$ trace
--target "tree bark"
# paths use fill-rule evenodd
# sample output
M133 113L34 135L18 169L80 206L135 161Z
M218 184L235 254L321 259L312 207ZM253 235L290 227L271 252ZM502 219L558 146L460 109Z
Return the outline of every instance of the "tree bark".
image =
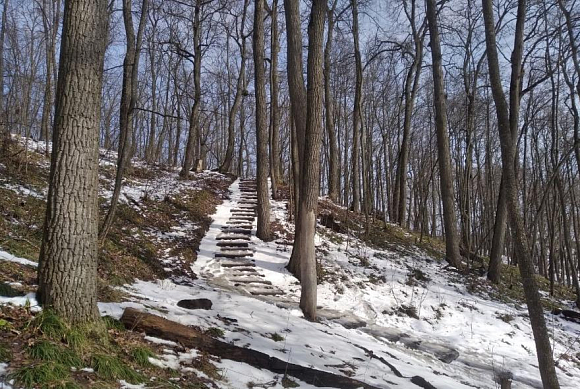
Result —
M459 269L462 267L459 246L460 239L457 230L457 222L454 203L455 199L450 154L449 137L447 127L447 115L445 97L444 79L442 65L442 58L439 33L437 21L437 9L436 0L427 0L427 16L430 34L434 88L434 101L440 176L440 182L444 216L445 237L446 249L446 260L453 266Z
M302 34L300 16L300 1L284 0L284 4L287 36L287 76L291 107L292 120L294 126L298 166L293 169L294 173L294 186L298 185L294 192L299 196L300 192L300 183L301 179L300 175L303 157L304 141L306 129L306 118L304 114L307 110L306 102L307 98L306 89L304 84L302 56ZM302 238L302 230L296 227L292 252L290 260L287 266L290 272L300 279L301 277L299 250ZM300 212L296 212L295 226L300 225ZM299 197L295 197L295 203L298 207L299 201Z
M501 277L502 258L505 245L505 237L507 226L507 208L505 186L502 179L500 185L496 211L494 225L491 250L490 253L490 261L487 276L488 280L496 284L499 284Z
M254 66L256 111L256 130L257 152L257 195L258 199L257 208L257 238L267 241L271 239L270 222L270 208L268 184L268 137L267 108L265 88L264 49L265 42L264 33L264 4L265 0L255 0L254 20L253 43Z
M53 144L46 215L39 264L39 279L38 300L44 307L53 309L66 320L74 324L94 321L98 318L97 299L98 171L98 154L101 105L101 91L108 19L106 0L66 0L60 52L60 66L57 86Z
M526 0L518 0L515 37L511 60L510 105L507 104L502 85L497 51L492 0L482 0L489 74L492 93L495 102L501 148L502 162L502 177L506 192L506 203L510 211L508 217L510 224L514 246L529 312L530 320L535 341L540 373L544 388L551 389L559 389L559 384L554 363L550 341L539 293L535 278L535 271L532 261L530 249L518 199L517 179L515 169L520 93L522 73L523 33L525 20Z
M314 240L316 228L316 220L320 181L320 154L323 130L322 126L323 104L323 52L324 26L327 6L325 0L314 0L311 11L308 32L309 39L307 69L307 123L305 143L303 158L302 180L300 186L300 224L296 227L303 231L303 237L300 248L299 255L301 262L301 293L300 306L307 320L316 320L317 296L317 279L315 245Z

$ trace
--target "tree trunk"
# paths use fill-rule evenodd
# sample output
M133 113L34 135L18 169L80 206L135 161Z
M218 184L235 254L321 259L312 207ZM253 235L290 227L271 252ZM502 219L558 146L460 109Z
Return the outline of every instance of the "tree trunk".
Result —
M354 212L360 212L360 146L359 146L361 127L362 95L363 74L359 40L358 4L358 0L351 0L352 14L353 20L352 31L354 43L354 51L356 72L354 105L353 116L353 132L352 155L352 200Z
M134 109L135 109L137 97L137 79L140 53L149 0L143 0L142 7L142 12L138 29L137 37L135 37L131 6L131 0L123 0L123 16L126 34L127 47L123 67L123 85L121 97L120 115L119 119L120 127L120 132L118 150L117 167L113 192L109 209L106 215L102 226L99 232L99 239L103 242L113 223L118 203L122 188L122 183L125 171L130 162L132 145Z
M338 150L334 118L334 103L331 88L331 57L335 20L334 15L338 0L334 0L331 8L327 11L328 20L327 38L324 53L324 67L325 107L325 121L329 145L329 164L328 187L328 195L331 200L337 204L339 203L340 180L340 169L338 157Z
M534 277L535 272L518 199L517 179L515 170L519 105L522 73L523 32L525 20L526 0L519 0L518 3L514 47L511 58L512 73L510 87L510 106L508 107L502 86L496 42L494 17L492 0L482 0L488 62L490 81L493 97L495 102L501 148L502 162L502 175L506 189L506 203L510 211L508 217L510 224L514 246L529 312L530 320L534 336L540 372L544 388L551 389L560 388L555 368L550 341L537 284Z
M505 244L505 237L507 225L507 208L505 188L503 176L500 185L494 227L490 256L490 260L487 277L490 281L496 284L499 284L501 277L501 270L502 260Z
M2 155L6 155L8 146L10 142L10 128L7 122L7 114L5 104L4 93L0 93L0 141L2 144L1 151ZM4 91L4 45L7 19L7 15L9 4L9 0L4 0L2 18L0 28L0 91Z
M323 94L323 76L322 72L323 54L324 27L326 11L326 0L313 0L308 29L309 42L307 68L307 79L308 83L307 94L307 122L302 174L300 189L300 222L297 226L303 233L299 254L301 261L301 293L300 306L306 318L310 320L316 320L317 296L317 283L316 260L314 239L315 235L320 176L320 157L322 136Z
M280 131L279 94L278 55L280 48L278 26L278 0L273 0L271 12L271 62L270 71L271 75L270 82L271 108L270 106L270 170L272 197L277 200L278 184L280 177Z
M66 320L75 324L95 321L99 315L97 307L98 211L98 155L101 106L101 91L108 20L106 0L66 0L60 52L60 68L57 86L53 144L46 215L38 271L38 299L44 307L53 309Z
M292 120L294 126L298 165L295 170L301 173L306 125L306 118L304 114L307 110L306 100L307 98L306 89L304 84L302 54L302 34L300 16L300 2L291 0L284 0L284 4L287 35L287 75L291 107ZM301 278L299 248L301 245L301 236L303 232L300 228L295 228L295 235L291 257L287 267L297 278ZM300 186L301 178L294 176L294 185ZM300 224L300 213L297 212L295 220L296 227ZM299 205L299 198L295 197L295 204ZM300 191L299 188L294 192L299 196Z
M434 100L440 177L440 182L443 206L446 250L446 260L453 266L459 269L462 267L459 249L459 243L460 239L457 230L457 224L454 201L455 201L450 153L449 138L447 127L447 117L444 82L442 66L442 58L437 20L437 9L436 0L427 0L427 16L430 34L431 44L433 77L434 85Z
M192 168L196 154L200 139L199 117L199 113L201 101L201 57L202 53L201 40L201 30L202 26L201 19L201 14L202 0L196 0L194 12L194 90L194 101L189 118L189 128L183 166L180 172L180 177L187 179Z
M228 173L232 168L232 164L234 155L235 139L235 129L236 117L240 107L244 92L244 84L246 69L246 36L244 33L244 28L249 0L244 0L243 10L240 27L239 35L241 38L240 51L241 60L238 78L236 85L236 89L234 101L229 111L228 120L228 140L225 158L219 169L221 173Z
M48 0L43 0L42 6L43 20L43 25L45 36L45 52L46 72L42 114L41 119L41 136L47 143L50 138L50 115L53 99L53 81L54 67L56 66L55 55L56 36L58 29L58 25L60 22L60 1L58 1L50 7ZM47 157L49 154L49 149L47 146L44 152ZM51 20L49 23L49 16L52 16Z
M268 138L267 107L265 91L264 46L265 45L264 32L264 0L255 0L254 20L253 43L254 65L256 112L256 130L257 152L257 195L258 199L257 210L257 238L267 241L271 238L270 223L270 208L268 184Z

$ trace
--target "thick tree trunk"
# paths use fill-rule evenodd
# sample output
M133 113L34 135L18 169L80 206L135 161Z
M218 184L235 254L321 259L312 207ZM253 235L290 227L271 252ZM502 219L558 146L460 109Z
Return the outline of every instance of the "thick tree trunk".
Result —
M535 342L540 372L544 388L551 389L559 389L559 384L554 363L549 335L547 329L540 297L535 279L535 273L519 202L518 198L517 179L515 170L519 105L522 73L521 67L523 47L523 33L525 20L526 0L519 0L518 4L514 45L511 58L512 62L512 71L510 87L510 106L508 107L502 86L496 42L494 17L492 0L482 0L488 62L490 81L493 97L495 102L502 156L502 177L506 192L506 201L509 211L508 216L515 248L515 254L518 264L522 281Z
M317 278L315 246L314 242L320 181L320 156L323 130L322 126L323 104L323 76L322 72L323 54L324 27L326 12L326 0L314 0L311 11L308 32L309 39L307 69L307 125L303 161L302 178L300 186L300 223L297 227L303 231L303 235L299 253L301 261L301 295L300 306L306 318L310 320L316 320L317 296Z
M306 116L303 114L308 111L306 103L307 97L303 74L302 47L302 35L300 15L300 1L284 0L284 4L287 36L287 75L291 107L292 120L294 126L298 166L295 167L297 172L301 172L306 126ZM301 245L301 236L303 232L298 226L300 223L300 216L298 211L295 220L295 235L291 257L287 268L298 278L301 278L299 248ZM294 177L294 185L300 185L301 177ZM299 204L299 197L295 197L295 204ZM299 196L300 191L298 187L294 192Z
M39 264L39 282L38 299L44 307L53 309L66 320L72 323L90 322L98 318L97 300L98 216L98 154L101 105L101 91L107 26L107 0L78 0L65 2L65 9L60 52L60 68L57 86L53 144L46 215Z
M257 170L257 195L258 199L257 208L257 237L262 240L266 241L271 239L270 223L270 206L268 184L268 138L267 107L265 91L264 46L265 45L264 32L264 0L255 0L253 42L255 89L256 111Z
M202 27L201 18L201 14L202 0L196 0L194 11L194 89L194 101L189 118L189 127L188 136L182 170L180 172L180 177L187 179L194 162L200 140L199 115L201 100L201 58L202 54L201 39L201 31Z
M437 9L436 0L427 0L427 16L430 34L431 44L433 77L434 85L434 100L440 176L440 182L444 215L445 238L446 248L446 259L450 264L458 269L462 267L461 262L461 257L459 249L459 236L457 230L457 222L455 210L455 197L453 183L450 153L449 138L447 127L447 115L445 99L445 92L442 65L442 58L437 20Z

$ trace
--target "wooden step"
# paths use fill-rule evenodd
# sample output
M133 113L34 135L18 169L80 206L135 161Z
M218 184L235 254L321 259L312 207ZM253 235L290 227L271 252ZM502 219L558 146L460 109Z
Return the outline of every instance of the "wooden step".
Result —
M217 235L216 240L228 241L235 240L245 240L249 242L251 237L247 235L249 234L243 233L236 233L224 232Z
M227 227L222 227L222 231L225 233L238 234L242 234L251 235L252 230L250 226L250 228L245 228L231 227L225 226Z
M215 258L229 258L233 259L238 258L242 258L251 257L254 253L253 251L237 250L223 250L223 249L220 251L215 253Z
M255 267L255 263L252 262L246 259L242 260L230 259L225 259L221 261L220 262L221 266L224 267L228 268L239 267Z
M253 295L259 295L272 296L279 295L283 294L283 291L275 287L269 286L270 285L254 284L247 284L242 287L246 290L246 291Z
M217 242L217 246L220 247L230 247L245 248L249 247L250 241L248 240L244 240L240 239L240 240L233 239L231 240L222 240Z

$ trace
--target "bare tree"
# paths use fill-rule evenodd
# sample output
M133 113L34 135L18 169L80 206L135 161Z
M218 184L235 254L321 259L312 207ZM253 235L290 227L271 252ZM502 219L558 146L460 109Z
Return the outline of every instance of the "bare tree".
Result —
M436 119L436 127L440 176L440 182L443 206L445 231L446 253L446 260L452 265L457 268L461 268L461 258L459 250L459 236L457 232L455 208L455 198L451 165L449 138L447 127L447 113L445 99L444 79L442 65L442 58L440 41L437 18L437 9L436 0L426 0L428 25L430 33L430 42L432 57L432 70L433 74L434 90L433 94Z
M272 195L275 200L278 196L278 183L280 180L280 121L279 95L279 85L278 54L280 49L278 19L278 0L273 0L271 10L271 51L270 82L270 95L271 99L270 110L270 137L269 141L270 161L270 171Z
M131 0L123 0L123 17L126 35L126 52L123 64L123 87L121 95L120 116L119 115L120 131L116 175L111 203L99 233L99 240L104 240L114 220L116 210L122 187L122 183L125 171L130 162L132 145L134 112L136 106L137 94L137 77L144 30L146 22L148 5L149 0L143 0L141 10L141 14L138 29L137 36L135 36L131 5Z
M322 122L323 110L323 51L324 27L327 5L325 0L314 0L312 6L308 28L309 41L308 46L307 79L307 122L304 152L299 210L301 214L299 227L304 233L300 248L301 268L301 293L300 306L306 318L310 320L316 320L317 294L317 283L316 260L314 238L316 229L317 209L319 192L320 170L320 151L323 132Z
M286 25L287 47L287 76L290 99L292 127L294 130L295 149L291 152L296 157L293 169L294 197L296 208L296 217L295 224L300 225L300 216L298 209L301 177L300 175L303 157L304 142L306 130L306 118L303 113L308 111L306 103L307 97L303 74L302 47L302 34L300 22L300 1L284 0L284 4ZM301 229L296 228L292 253L291 258L288 264L288 268L293 274L299 278L301 277L299 249L303 233Z
M4 89L4 47L7 19L7 15L9 4L9 0L4 0L0 30L0 90L3 92L0 92L0 133L2 144L2 154L6 154L7 147L10 140L10 127L8 126L7 119L4 95L3 91Z
M219 170L223 173L231 171L234 154L235 138L235 127L236 119L242 100L244 92L244 82L246 75L246 42L247 36L244 31L248 5L249 5L249 0L244 0L243 7L239 29L236 33L237 38L236 41L239 47L240 53L240 68L236 86L234 101L229 111L228 120L228 138L226 154L223 162Z
M194 162L194 158L198 150L200 139L199 117L201 101L201 67L202 47L201 43L202 39L202 20L201 16L202 0L195 0L193 29L194 59L194 101L189 118L189 129L183 165L180 175L183 178L188 178Z
M516 26L513 49L511 57L511 70L510 95L509 106L506 100L502 85L497 51L495 26L492 0L482 0L490 83L496 110L501 148L502 162L502 183L505 187L506 203L509 209L509 220L514 242L515 255L517 259L523 285L536 346L539 368L544 388L555 389L559 388L549 337L537 284L535 280L535 271L532 260L518 197L517 180L515 169L521 84L522 80L522 59L524 35L524 27L526 15L526 0L518 0Z
M324 81L325 95L324 99L325 103L325 123L328 136L329 150L328 196L334 202L338 204L340 188L340 170L334 116L334 104L331 86L331 55L335 24L335 14L338 0L333 0L332 5L327 12L327 38L324 50Z
M253 43L255 90L256 110L256 131L257 153L257 194L258 198L257 211L257 237L263 240L269 240L271 237L270 226L270 208L268 184L268 139L267 106L265 92L264 48L265 43L264 34L264 16L265 0L255 0L254 20Z

